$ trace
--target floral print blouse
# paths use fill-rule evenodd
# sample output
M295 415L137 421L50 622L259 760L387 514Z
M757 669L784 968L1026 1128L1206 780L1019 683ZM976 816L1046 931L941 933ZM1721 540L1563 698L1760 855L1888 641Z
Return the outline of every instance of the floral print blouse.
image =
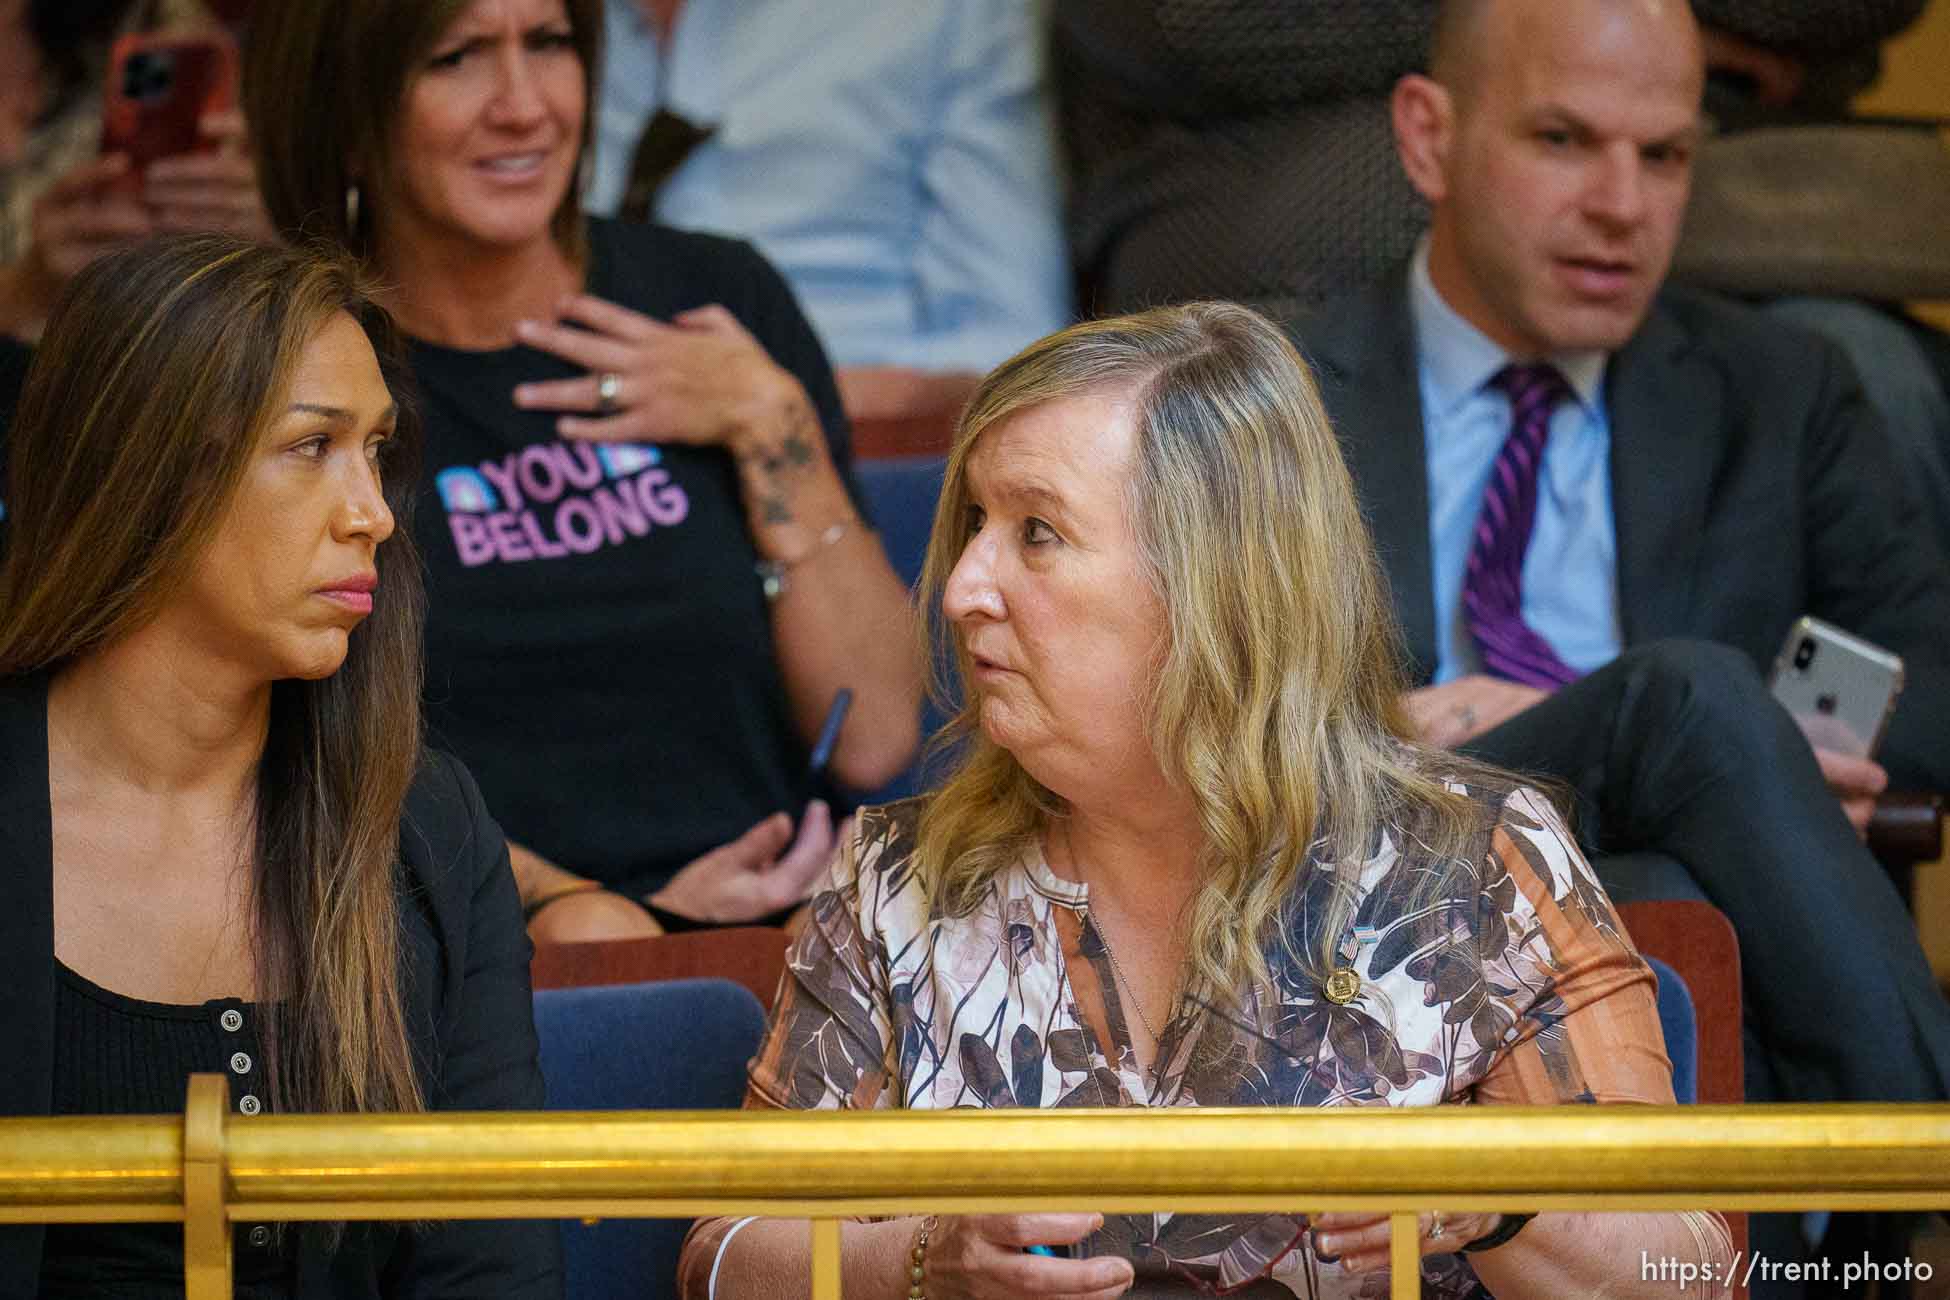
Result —
M1635 952L1598 880L1545 799L1521 788L1506 796L1471 790L1491 809L1485 848L1450 893L1411 910L1407 897L1433 860L1411 833L1384 831L1357 876L1358 910L1339 950L1360 981L1351 1001L1336 1003L1275 944L1267 948L1274 981L1226 1007L1186 998L1162 1033L1151 1077L1138 1066L1105 947L1090 919L1087 886L1057 878L1040 855L1028 855L995 880L988 904L962 919L933 914L910 857L920 801L867 811L812 907L812 921L793 945L765 1040L751 1066L747 1105L766 1108L1084 1106L1395 1106L1673 1102L1651 971ZM1387 1275L1351 1276L1313 1254L1301 1216L1110 1215L1083 1253L1126 1255L1139 1269L1134 1295L1225 1293L1253 1297L1385 1297ZM681 1270L685 1296L705 1300L710 1269L732 1220L706 1220L692 1231ZM1425 1258L1425 1296L1484 1295L1464 1255ZM1691 1214L1700 1260L1725 1268L1732 1247L1716 1215ZM1330 868L1317 867L1287 915L1304 929L1314 891L1331 888Z

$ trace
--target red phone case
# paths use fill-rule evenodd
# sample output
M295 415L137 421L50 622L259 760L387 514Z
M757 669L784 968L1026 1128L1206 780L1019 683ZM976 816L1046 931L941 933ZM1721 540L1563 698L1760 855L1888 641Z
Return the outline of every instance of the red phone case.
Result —
M233 107L237 97L238 57L234 41L222 32L186 34L127 34L112 47L105 92L101 153L127 153L133 166L124 180L126 189L140 189L140 171L160 158L213 149L215 144L202 135L198 125L203 115Z

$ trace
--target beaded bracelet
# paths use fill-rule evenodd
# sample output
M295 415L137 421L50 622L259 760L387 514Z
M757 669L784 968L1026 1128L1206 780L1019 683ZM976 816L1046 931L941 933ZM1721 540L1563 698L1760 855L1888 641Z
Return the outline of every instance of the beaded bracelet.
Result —
M929 1216L922 1221L910 1251L910 1266L908 1300L925 1300L924 1284L926 1268L926 1256L930 1238L938 1225L936 1216Z
M1466 1253L1476 1253L1493 1249L1508 1242L1529 1222L1536 1216L1532 1214L1505 1213L1492 1231L1461 1246L1460 1251Z

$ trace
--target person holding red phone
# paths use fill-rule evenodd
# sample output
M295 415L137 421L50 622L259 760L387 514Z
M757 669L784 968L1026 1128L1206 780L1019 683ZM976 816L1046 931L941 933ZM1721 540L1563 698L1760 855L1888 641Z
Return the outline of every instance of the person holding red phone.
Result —
M109 49L119 38L168 39L186 49L227 49L230 39L198 0L0 0L0 46L6 50L0 93L0 332L31 342L37 337L50 309L73 275L100 256L158 233L219 231L268 240L273 234L259 198L244 119L235 109L235 54L226 60L228 83L213 88L213 110L182 118L183 147L137 159L103 134L104 102L115 102L127 63L110 61ZM172 103L157 111L184 112Z

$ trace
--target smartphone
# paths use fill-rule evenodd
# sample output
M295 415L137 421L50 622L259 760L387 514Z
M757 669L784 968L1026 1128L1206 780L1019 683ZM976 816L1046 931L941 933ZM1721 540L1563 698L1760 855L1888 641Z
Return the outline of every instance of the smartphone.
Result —
M126 153L133 166L117 187L139 193L143 169L162 158L215 149L215 143L203 135L198 124L205 114L235 107L238 91L238 57L235 42L224 32L171 33L129 33L118 39L111 50L105 90L101 153Z
M1792 626L1775 662L1771 679L1772 693L1795 718L1815 746L1867 759L1876 751L1904 683L1904 666L1901 657L1821 620L1805 615Z

